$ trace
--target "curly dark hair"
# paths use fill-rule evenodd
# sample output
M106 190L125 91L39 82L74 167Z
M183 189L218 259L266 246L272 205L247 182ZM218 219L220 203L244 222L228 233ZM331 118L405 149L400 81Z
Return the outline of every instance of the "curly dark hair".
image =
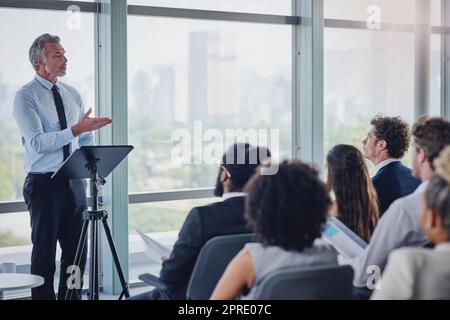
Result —
M315 239L321 237L322 228L326 220L331 201L324 184L318 177L317 171L311 167L299 161L283 162L279 166L278 172L273 175L254 175L246 187L248 194L246 201L246 211L245 216L248 222L249 227L255 231L255 240L265 245L272 245L281 247L286 250L295 250L300 252L305 248L312 246Z
M376 191L370 178L364 157L360 150L355 147L350 145L341 144L333 147L329 152L326 159L328 168L327 183L329 190L335 193L338 210L338 218L347 226L368 243L379 219L379 212Z
M374 127L377 140L382 140L386 141L388 155L393 158L402 158L408 149L410 141L409 125L403 120L399 117L387 117L378 115L371 120L371 125Z
M248 143L235 143L226 150L221 159L221 171L224 168L230 173L230 191L233 192L242 190L245 185L251 177L256 172L256 168L271 157L271 152L267 147L253 146Z
M450 144L450 122L443 118L439 117L433 117L429 118L426 116L421 116L412 127L412 135L416 148L420 149L424 149L427 155L428 161L434 170L433 160L437 158L439 154L444 147Z

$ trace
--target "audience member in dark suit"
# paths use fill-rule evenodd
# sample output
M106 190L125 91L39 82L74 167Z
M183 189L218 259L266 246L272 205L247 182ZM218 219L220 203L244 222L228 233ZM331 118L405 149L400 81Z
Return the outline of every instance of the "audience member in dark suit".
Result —
M270 157L270 151L266 148L253 147L247 143L243 144L233 144L222 157L214 193L217 197L222 197L223 201L217 202L207 205L193 208L188 215L180 231L172 252L169 258L162 257L163 263L160 277L170 288L164 292L171 299L185 299L188 283L201 247L210 239L216 236L243 233L250 233L251 231L246 225L246 221L244 217L245 205L245 195L242 191L247 182L256 171L261 162ZM158 288L131 298L135 300L155 300L161 298L161 293Z
M400 160L406 152L410 141L409 128L408 124L399 117L384 117L379 115L371 120L371 128L363 142L364 156L372 162L375 166L375 172L372 181L377 192L379 204L379 212L381 216L393 202L397 199L413 193L420 184L420 180L412 175L411 169L403 165Z

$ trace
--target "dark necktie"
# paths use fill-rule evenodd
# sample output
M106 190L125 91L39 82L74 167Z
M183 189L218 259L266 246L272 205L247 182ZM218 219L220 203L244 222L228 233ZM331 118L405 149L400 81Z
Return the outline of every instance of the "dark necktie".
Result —
M53 95L55 103L61 130L63 130L67 128L67 123L63 104L61 96L58 91L57 87L54 85L52 88ZM69 157L70 153L70 143L63 147L63 151L64 159L65 160Z

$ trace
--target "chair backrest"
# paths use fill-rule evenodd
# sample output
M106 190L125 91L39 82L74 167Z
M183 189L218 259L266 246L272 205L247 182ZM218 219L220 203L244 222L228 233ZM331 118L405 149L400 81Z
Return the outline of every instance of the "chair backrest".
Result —
M260 284L260 293L257 299L266 300L329 300L352 299L352 291L353 269L348 265L321 265L323 266L303 267L291 267L273 271L263 278Z
M195 300L204 300L209 299L216 285L229 263L240 250L244 247L245 243L252 241L253 234L236 234L234 235L218 236L211 239L203 246L199 254L188 285L187 292L187 298Z

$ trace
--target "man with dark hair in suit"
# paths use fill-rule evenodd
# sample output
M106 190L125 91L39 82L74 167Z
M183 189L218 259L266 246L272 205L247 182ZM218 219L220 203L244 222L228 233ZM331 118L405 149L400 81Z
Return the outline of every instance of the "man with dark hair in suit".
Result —
M245 206L245 193L241 191L256 171L259 165L272 156L267 148L259 147L253 147L247 143L237 143L230 147L221 159L214 194L215 196L222 197L222 201L203 206L193 208L188 215L180 231L172 252L169 258L162 257L163 262L160 277L169 288L163 292L158 289L132 297L131 300L155 300L160 299L164 296L173 299L185 299L189 280L201 248L208 240L216 236L253 232L246 225L244 216Z
M363 142L363 152L366 158L370 160L375 166L375 175L371 178L378 195L379 211L380 216L385 212L392 203L397 199L413 193L420 184L420 180L412 175L411 170L402 164L400 160L404 155L409 147L410 137L408 124L399 117L384 117L379 115L371 120L371 128Z

